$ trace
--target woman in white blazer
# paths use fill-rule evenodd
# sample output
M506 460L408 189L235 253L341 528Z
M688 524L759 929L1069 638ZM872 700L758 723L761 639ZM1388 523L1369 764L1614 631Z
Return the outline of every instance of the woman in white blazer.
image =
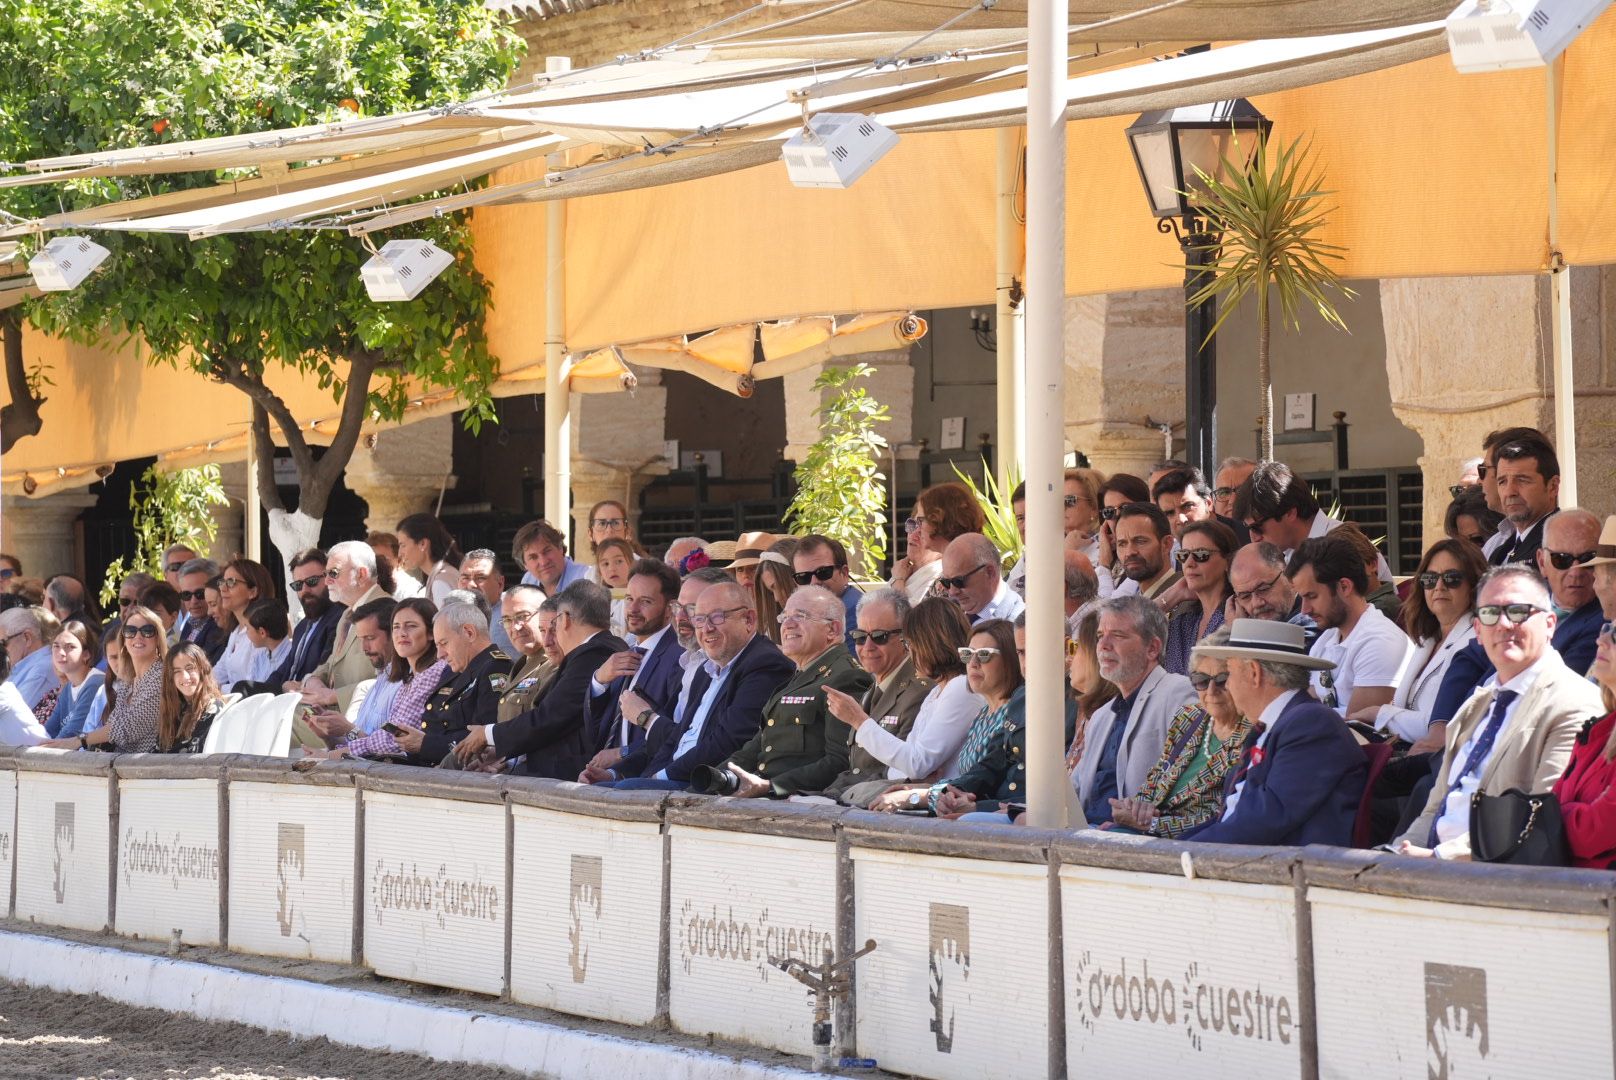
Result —
M1399 621L1417 646L1406 658L1392 702L1365 709L1349 716L1408 743L1428 745L1422 748L1441 749L1445 721L1433 727L1431 713L1452 658L1475 639L1473 620L1477 583L1488 566L1479 549L1467 540L1450 538L1439 541L1427 550L1416 573L1413 588L1402 607Z

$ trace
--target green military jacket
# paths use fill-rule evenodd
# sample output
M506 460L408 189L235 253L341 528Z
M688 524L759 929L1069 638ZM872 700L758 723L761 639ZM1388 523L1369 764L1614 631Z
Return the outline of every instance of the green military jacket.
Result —
M935 684L915 673L913 657L905 659L884 690L877 684L861 703L871 721L901 739L906 739L912 728L920 708ZM888 766L858 744L849 727L849 766L823 791L827 796L838 798L852 784L886 778Z
M870 675L858 667L844 644L837 643L799 671L769 701L762 710L763 722L758 733L729 759L731 763L772 782L774 796L781 797L802 792L818 792L834 781L848 766L850 728L828 712L824 684L861 699L874 683Z
M532 708L553 680L558 667L549 663L541 652L530 657L520 657L521 667L511 675L509 685L499 700L497 711L498 722L505 722Z

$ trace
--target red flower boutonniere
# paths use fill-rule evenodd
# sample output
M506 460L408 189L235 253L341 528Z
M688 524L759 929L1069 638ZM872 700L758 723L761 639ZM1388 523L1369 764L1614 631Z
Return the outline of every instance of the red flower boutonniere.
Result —
M1265 751L1263 747L1258 746L1253 748L1251 758L1252 767L1262 764L1265 758Z

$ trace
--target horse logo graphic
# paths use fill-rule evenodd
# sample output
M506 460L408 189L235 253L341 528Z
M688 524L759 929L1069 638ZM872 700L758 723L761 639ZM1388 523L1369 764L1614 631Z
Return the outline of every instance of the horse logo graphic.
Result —
M955 1010L947 1004L947 987L957 979L961 981L969 978L970 954L969 909L963 906L938 903L931 903L929 911L929 998L934 1013L928 1027L934 1033L938 1052L951 1053L955 1029Z
M1428 1047L1428 1080L1486 1080L1492 1075L1486 1060L1490 1048L1486 978L1485 969L1426 962L1424 966Z
M76 805L72 802L55 802L54 807L54 858L53 862L55 899L58 904L64 904L68 885L68 860L75 847L75 819Z
M277 826L277 885L276 894L278 902L277 919L281 936L290 938L293 925L293 900L292 893L294 881L302 883L306 870L305 831L303 824L280 822Z
M601 857L573 854L571 858L569 908L570 925L569 929L570 955L573 982L580 983L585 981L589 955L585 931L597 931L603 905L602 885L603 861Z

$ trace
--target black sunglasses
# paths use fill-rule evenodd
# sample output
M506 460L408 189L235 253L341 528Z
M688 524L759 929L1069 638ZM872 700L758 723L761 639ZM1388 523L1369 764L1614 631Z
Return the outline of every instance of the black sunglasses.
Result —
M177 561L166 564L165 571L171 574L178 574L183 568L186 562L182 561Z
M1199 564L1206 564L1218 552L1211 549L1179 549L1174 555L1181 569L1187 561L1192 560Z
M291 587L297 591L315 588L325 580L325 572L300 579L293 579L290 583Z
M1198 692L1203 692L1210 686L1215 686L1220 689L1225 687L1229 678L1229 672L1223 672L1213 676L1198 672L1191 672L1188 677L1193 689Z
M1450 496L1454 499L1458 499L1470 490L1471 485L1459 484L1449 485Z
M1115 521L1119 515L1120 508L1116 507L1103 507L1099 513L1103 521Z
M1565 571L1570 569L1575 565L1585 564L1598 555L1596 549L1578 553L1551 551L1544 549L1550 563L1553 568L1559 571Z
M830 580L842 566L828 564L809 571L793 573L793 578L799 586L807 586L816 580L822 582Z
M119 597L117 601L119 608L125 608L130 607L135 605L136 601L134 598L123 597ZM184 594L181 594L182 598Z
M181 601L201 600L205 600L205 589L195 589L197 590L179 591L178 596ZM120 607L123 602L120 598Z
M879 646L885 646L892 638L902 638L902 631L897 629L871 631L855 630L849 634L855 646L861 646L868 640Z
M963 575L955 577L939 577L936 584L945 590L952 590L963 589L971 577L978 572L986 568L990 564L984 563Z
M1501 618L1506 618L1511 625L1522 625L1539 613L1545 613L1547 609L1528 603L1513 603L1505 605L1484 605L1477 608L1475 617L1482 625L1491 626L1498 624Z
M1456 570L1449 570L1438 573L1429 571L1423 572L1418 575L1419 582L1422 588L1427 590L1435 588L1439 582L1449 588L1455 589L1466 583L1466 577L1462 571Z
M122 636L126 639L131 639L137 636L148 639L155 639L159 633L158 627L146 623L138 626L132 625L126 625L122 627Z

